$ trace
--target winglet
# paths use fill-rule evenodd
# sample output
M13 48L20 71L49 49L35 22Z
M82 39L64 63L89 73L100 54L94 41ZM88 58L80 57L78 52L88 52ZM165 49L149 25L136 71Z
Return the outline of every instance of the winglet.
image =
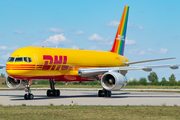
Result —
M126 35L127 24L128 20L129 6L125 6L123 14L120 22L119 25L116 36L114 42L113 46L110 52L113 52L123 56L124 52L125 41Z

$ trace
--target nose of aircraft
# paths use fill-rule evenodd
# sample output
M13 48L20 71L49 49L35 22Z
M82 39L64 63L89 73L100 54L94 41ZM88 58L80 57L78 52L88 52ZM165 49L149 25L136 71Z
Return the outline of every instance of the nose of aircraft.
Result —
M6 71L9 76L13 76L13 75L17 76L15 75L20 76L18 75L22 76L30 73L30 69L31 71L35 68L29 68L29 67L22 64L8 64L7 62L6 67Z

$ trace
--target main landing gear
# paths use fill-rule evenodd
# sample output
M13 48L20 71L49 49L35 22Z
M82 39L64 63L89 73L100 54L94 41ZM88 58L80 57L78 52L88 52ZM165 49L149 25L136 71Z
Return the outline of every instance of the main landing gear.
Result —
M99 90L98 95L98 97L111 97L111 91L105 90L107 89L102 89L104 90Z
M55 88L55 84L54 80L50 79L49 81L51 90L50 88L50 90L47 90L47 96L50 97L59 97L60 95L60 90L56 90Z
M34 97L30 90L30 87L29 80L26 80L25 83L26 83L25 88L25 92L28 92L24 95L24 99L27 100L32 100Z

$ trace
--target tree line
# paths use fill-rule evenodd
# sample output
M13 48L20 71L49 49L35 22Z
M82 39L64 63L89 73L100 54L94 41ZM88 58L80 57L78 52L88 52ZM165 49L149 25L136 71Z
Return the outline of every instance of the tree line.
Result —
M171 74L170 78L169 76L169 81L167 81L165 77L163 77L160 82L158 79L158 77L156 73L155 72L151 72L148 76L149 83L145 77L143 77L138 80L135 79L131 81L129 81L127 85L131 86L142 85L149 85L164 86L180 86L180 81L176 81L176 78L174 74Z

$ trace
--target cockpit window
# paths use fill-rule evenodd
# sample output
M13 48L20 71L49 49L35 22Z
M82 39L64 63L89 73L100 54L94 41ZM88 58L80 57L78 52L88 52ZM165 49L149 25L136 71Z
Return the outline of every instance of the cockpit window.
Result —
M32 62L31 58L29 56L28 58L29 62Z
M8 62L29 62L27 63L32 62L32 59L29 57L9 57Z
M24 62L28 62L28 58L26 57L24 57Z
M14 57L9 57L8 62L13 62L14 61Z
M15 62L22 62L23 61L22 57L17 57L15 60Z

